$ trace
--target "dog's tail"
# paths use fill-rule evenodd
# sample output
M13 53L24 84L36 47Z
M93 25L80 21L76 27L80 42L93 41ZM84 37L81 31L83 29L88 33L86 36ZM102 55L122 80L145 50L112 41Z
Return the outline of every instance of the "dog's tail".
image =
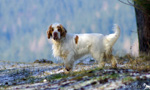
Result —
M120 35L120 29L118 25L116 24L115 23L113 29L114 33L112 34L106 35L105 41L106 45L106 50L107 48L106 53L107 53L111 50L113 46L119 37Z
M116 42L120 35L120 29L118 25L116 24L115 23L113 29L114 33L112 34L107 35L106 38L110 45L111 46L113 46L115 42Z
M117 36L118 38L120 35L120 27L116 24L114 24L113 30Z

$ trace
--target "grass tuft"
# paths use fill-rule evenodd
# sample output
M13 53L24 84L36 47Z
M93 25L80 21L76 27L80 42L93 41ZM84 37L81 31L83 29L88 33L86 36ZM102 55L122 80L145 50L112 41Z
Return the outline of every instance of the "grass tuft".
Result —
M122 83L126 83L124 84L129 83L135 81L137 79L134 79L131 77L128 76L122 79Z

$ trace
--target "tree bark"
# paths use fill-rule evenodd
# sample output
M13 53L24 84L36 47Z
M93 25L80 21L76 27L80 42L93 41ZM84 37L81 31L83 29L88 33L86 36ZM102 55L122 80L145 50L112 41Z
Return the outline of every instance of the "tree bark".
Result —
M139 51L140 55L147 54L145 55L149 55L150 53L150 16L142 11L143 10L140 10L136 8L135 7L135 12L136 16L137 24L138 37L139 41Z

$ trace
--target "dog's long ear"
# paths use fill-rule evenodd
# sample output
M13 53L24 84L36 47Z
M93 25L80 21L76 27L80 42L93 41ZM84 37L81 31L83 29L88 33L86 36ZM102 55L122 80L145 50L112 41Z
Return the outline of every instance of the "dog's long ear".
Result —
M61 25L60 24L61 32L61 36L64 37L66 36L67 30Z
M48 30L47 33L47 37L49 40L52 35L53 30L52 25L50 25Z

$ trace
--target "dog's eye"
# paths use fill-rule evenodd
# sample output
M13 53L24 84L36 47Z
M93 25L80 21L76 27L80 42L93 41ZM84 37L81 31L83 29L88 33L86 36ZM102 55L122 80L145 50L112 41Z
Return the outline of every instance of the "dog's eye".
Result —
M61 29L58 29L58 31L61 31Z
M54 31L53 27L52 30L53 31Z

